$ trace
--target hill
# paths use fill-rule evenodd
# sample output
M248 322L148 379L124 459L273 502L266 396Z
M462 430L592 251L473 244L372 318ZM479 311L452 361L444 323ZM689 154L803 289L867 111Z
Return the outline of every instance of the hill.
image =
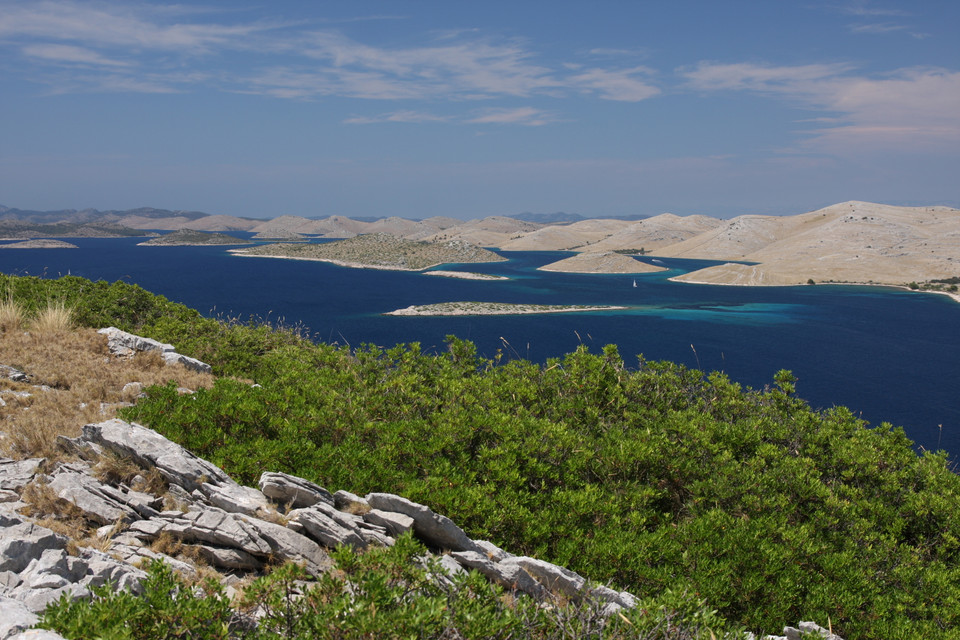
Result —
M138 246L194 246L217 245L232 245L251 244L251 241L220 233L211 233L186 229L181 229L171 233L153 238L147 241L138 244Z
M897 207L859 202L848 202L800 215L780 218L768 216L742 216L731 220L710 231L656 251L663 256L745 261L756 265L727 265L703 270L681 276L676 280L722 284L802 284L809 281L898 284L948 278L960 275L960 211L943 207Z
M434 242L405 240L385 233L373 233L333 242L320 244L272 244L231 251L236 255L243 256L327 261L351 267L410 270L418 271L443 264L456 263L494 262L506 260L493 252L460 241Z
M389 217L369 221L337 216L315 219L287 216L262 221L198 213L144 208L125 211L68 210L52 212L32 212L0 207L0 222L71 225L77 235L106 232L76 231L76 224L119 225L136 229L248 230L278 237L290 233L327 238L348 238L377 232L413 241L459 241L474 245L509 250L567 250L581 252L633 251L659 256L727 261L726 264L677 277L678 281L739 285L793 285L821 282L902 285L960 278L960 211L945 207L903 207L852 201L793 216L744 215L726 221L701 215L681 216L667 213L637 221L621 219L589 219L569 221L570 216L535 217L536 223L504 215L464 221L438 217L415 221ZM3 237L24 238L69 235L49 228L22 230Z

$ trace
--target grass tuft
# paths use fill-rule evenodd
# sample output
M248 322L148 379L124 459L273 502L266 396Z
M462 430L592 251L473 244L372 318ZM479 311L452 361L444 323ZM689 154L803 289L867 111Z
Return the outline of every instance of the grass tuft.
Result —
M8 296L6 300L0 301L0 331L7 333L22 330L26 322L26 311L23 305L13 300L12 296Z
M46 307L40 310L37 315L30 324L32 331L40 335L44 336L61 334L70 331L73 325L73 310L69 308L62 302L49 302Z

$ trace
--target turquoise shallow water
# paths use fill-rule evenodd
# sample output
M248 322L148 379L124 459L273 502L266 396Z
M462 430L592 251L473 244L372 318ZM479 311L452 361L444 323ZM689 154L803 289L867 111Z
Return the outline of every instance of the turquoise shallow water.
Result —
M763 388L780 368L791 369L798 378L798 394L818 408L844 404L875 425L885 420L903 427L919 447L960 453L960 305L943 296L876 287L809 286L778 288L725 287L672 283L666 278L711 263L663 259L669 272L637 276L556 274L536 271L536 267L568 255L557 252L503 252L509 262L451 267L510 276L510 281L482 281L423 276L415 273L349 269L323 263L233 257L217 247L135 247L137 239L76 239L79 250L0 250L0 272L54 277L68 273L93 279L126 280L212 315L252 316L304 323L321 340L356 346L367 342L389 347L400 342L419 342L427 350L442 350L447 334L474 341L483 355L492 356L497 352L542 362L585 344L596 352L609 343L617 344L628 365L641 353L648 360L668 359L708 371L720 370L744 385ZM460 300L550 304L625 305L627 310L524 316L419 318L383 316L385 312L411 305Z

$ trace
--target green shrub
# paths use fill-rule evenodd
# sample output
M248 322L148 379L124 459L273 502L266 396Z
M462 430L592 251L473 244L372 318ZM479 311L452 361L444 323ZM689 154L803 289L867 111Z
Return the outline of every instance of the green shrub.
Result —
M196 589L187 586L169 567L158 560L150 564L148 577L144 582L142 596L126 591L115 592L108 586L95 589L92 600L74 600L67 594L46 609L37 626L55 631L69 640L96 638L107 640L155 640L161 638L189 638L195 640L223 640L237 636L231 629L234 613L219 583L210 580Z

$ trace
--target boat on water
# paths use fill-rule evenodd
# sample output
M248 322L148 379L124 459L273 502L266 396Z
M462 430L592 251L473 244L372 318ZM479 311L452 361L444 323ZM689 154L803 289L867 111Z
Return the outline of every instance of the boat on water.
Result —
M631 285L635 288L637 287L637 283L635 279L633 281L633 285Z

